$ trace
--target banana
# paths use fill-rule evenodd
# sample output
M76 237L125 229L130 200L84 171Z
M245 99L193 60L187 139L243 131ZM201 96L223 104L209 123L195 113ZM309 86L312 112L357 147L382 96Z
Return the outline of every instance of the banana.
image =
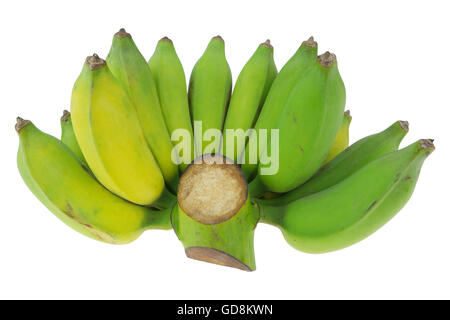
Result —
M310 253L319 253L333 251L347 247L365 238L377 230L393 217L406 203L412 194L420 172L421 167L425 159L434 149L433 140L420 140L405 148L383 156L371 162L335 186L324 191L295 201L283 207L273 207L261 206L262 212L262 221L272 224L280 228L287 242L296 249Z
M183 161L179 164L180 173L184 172L188 164L192 162L194 158L194 147L192 123L190 117L185 74L181 63L176 52L172 41L168 38L164 37L157 44L155 51L148 64L154 77L160 101L162 113L170 135L173 139L173 132L178 129L185 129L190 135L190 141L185 143L190 146L190 153L182 154L183 150L179 144L175 146L178 154Z
M330 161L349 146L349 128L352 118L348 109L344 114L341 126L336 136L333 144L323 164L324 165Z
M72 123L70 112L64 109L63 115L60 120L61 126L61 140L77 157L85 168L89 168L88 167L87 163L82 153L74 133Z
M172 161L171 154L173 146L162 114L155 82L149 67L145 59L139 51L134 42L130 34L122 29L114 35L111 48L106 60L109 67L113 75L122 83L129 95L136 109L145 138L160 168L168 188L174 193L176 193L179 178L177 164Z
M123 87L110 71L105 61L95 55L87 58L81 73L76 81L72 91L71 110L72 120L75 134L80 147L90 168L100 182L111 191L123 198L135 203L145 205L153 203L162 193L164 189L164 180L160 170L145 140L136 111L127 93Z
M252 128L258 116L267 94L270 87L277 74L277 70L275 64L273 56L273 48L268 39L267 41L259 45L257 49L241 71L234 87L226 117L223 133L223 147L221 148L225 156L237 163L240 156L245 145L245 138L244 134L248 129ZM228 142L227 130L241 130L242 136L230 136L233 141L232 143Z
M195 153L196 157L200 156L204 153L209 153L218 152L221 141L216 137L213 142L204 136L206 130L211 129L217 129L222 131L223 124L231 93L232 79L231 71L225 56L225 44L220 35L212 38L203 54L194 67L191 74L188 93L191 115L194 122L195 144ZM195 125L195 121L201 121L203 136L196 134Z
M257 140L259 140L259 130L262 129L268 130L267 135L270 140L270 129L276 128L276 123L291 92L296 84L310 66L313 65L317 57L317 44L311 36L308 40L303 42L299 48L283 67L273 82L254 127ZM248 144L245 150L245 160L241 168L248 181L251 181L256 175L258 166L257 163L250 163L249 158L250 149ZM260 151L258 146L256 154L259 160Z
M75 155L67 146L57 139L39 130L29 121L18 118L16 127L20 140L17 162L20 173L26 184L37 198L51 211L68 226L90 238L113 244L122 244L134 241L145 229L170 229L170 210L162 211L156 211L130 203L116 196L107 190L101 185L84 169Z
M345 105L345 88L339 73L335 55L327 52L318 57L316 61L296 84L283 109L277 122L279 130L279 144L275 146L279 151L279 157L275 157L271 164L265 164L260 161L258 168L258 176L263 185L270 191L277 192L288 192L307 180L319 169L332 145L341 124ZM276 154L278 150L272 150L272 143L267 143L267 154ZM264 171L269 168L277 173Z
M265 200L265 204L280 206L301 198L324 190L338 183L348 177L367 164L383 155L390 153L398 149L400 143L409 130L409 126L407 121L398 121L383 131L366 137L357 141L322 168L310 179L302 185L291 191L282 195L275 199Z

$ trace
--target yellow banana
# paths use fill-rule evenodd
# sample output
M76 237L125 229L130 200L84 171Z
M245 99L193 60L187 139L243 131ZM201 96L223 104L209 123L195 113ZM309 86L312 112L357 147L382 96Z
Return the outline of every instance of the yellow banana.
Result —
M160 170L145 140L136 111L127 93L121 84L112 74L104 61L95 55L87 58L80 75L75 84L72 92L71 109L72 120L75 134L80 147L90 168L100 182L111 191L127 200L138 204L147 205L152 203L159 198L164 189L164 181Z
M176 163L172 161L171 154L173 146L162 114L155 82L146 61L136 46L130 34L122 29L114 35L111 48L106 60L112 73L122 84L128 93L136 109L145 138L160 168L167 185L172 192L176 193L178 182L178 168Z
M91 238L109 243L118 244L128 243L134 240L146 229L170 229L170 210L162 211L157 211L130 203L116 196L107 190L101 185L83 168L73 152L59 140L39 130L29 121L18 118L16 129L19 135L20 141L17 160L20 173L23 179L32 192L46 207L71 228Z
M337 134L333 144L322 166L326 164L348 147L349 143L349 128L352 118L348 109L344 114L341 126Z

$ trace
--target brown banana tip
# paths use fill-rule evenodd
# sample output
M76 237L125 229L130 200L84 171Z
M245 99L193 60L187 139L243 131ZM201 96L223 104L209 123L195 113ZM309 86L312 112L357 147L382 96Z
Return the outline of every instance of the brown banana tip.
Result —
M63 113L63 114L60 119L63 122L67 122L69 117L70 117L70 112L68 110L64 110Z
M400 126L404 131L408 131L409 129L409 123L410 122L406 121L399 120L398 122Z
M344 114L346 117L350 117L351 118L350 110L346 110L344 113Z
M131 38L131 34L130 34L123 28L121 28L114 36L118 38Z
M321 55L320 54L317 58L318 61L322 66L327 68L333 65L336 61L336 55L327 51Z
M221 41L224 42L224 39L219 35L215 36L211 39L216 39Z
M165 36L158 41L164 41L172 43L172 40L166 36Z
M18 133L19 132L26 126L30 123L31 123L31 121L23 119L24 118L18 117L16 119L15 129Z
M420 139L420 148L423 149L434 150L435 148L434 143L434 139Z
M273 49L273 46L271 44L269 39L266 40L266 41L260 44L260 45L270 49Z
M318 45L316 41L314 41L314 37L312 36L307 40L302 43L302 44L309 47L317 47Z
M99 69L105 66L106 66L106 61L102 59L96 54L95 53L91 56L88 56L86 59L86 63L92 72L93 71Z

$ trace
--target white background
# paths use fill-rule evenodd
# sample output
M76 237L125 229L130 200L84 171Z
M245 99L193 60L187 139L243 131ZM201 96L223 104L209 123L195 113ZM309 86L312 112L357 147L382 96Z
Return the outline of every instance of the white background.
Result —
M1 43L0 56L1 167L0 256L0 298L250 298L450 298L450 278L449 141L450 39L449 6L447 1L291 1L179 1L13 1L0 4ZM347 249L322 255L303 254L290 247L276 228L259 224L255 237L257 271L249 273L186 259L182 246L172 231L149 231L127 246L113 246L91 240L71 230L51 214L31 193L20 178L15 160L19 140L13 128L16 115L31 119L41 130L60 136L59 119L64 108L69 108L71 89L86 56L95 52L104 57L108 52L113 34L122 26L128 30L146 58L150 57L159 38L167 35L173 40L188 77L193 65L202 53L211 37L220 34L226 40L226 54L235 80L241 68L259 44L269 38L274 46L276 63L279 69L305 39L314 34L321 52L329 50L337 54L341 74L347 87L347 107L352 112L351 141L382 130L396 120L409 120L411 129L402 146L421 138L435 138L436 150L425 163L413 197L395 218L369 238Z

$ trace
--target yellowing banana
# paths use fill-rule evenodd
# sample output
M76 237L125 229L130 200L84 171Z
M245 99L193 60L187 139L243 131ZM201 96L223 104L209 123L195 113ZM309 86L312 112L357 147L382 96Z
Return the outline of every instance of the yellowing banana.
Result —
M161 108L165 121L171 137L173 137L174 131L178 129L185 129L190 135L190 140L176 145L177 149L177 153L183 161L179 166L182 173L185 170L188 164L192 162L194 158L194 145L192 124L190 116L185 74L181 63L176 52L172 41L165 36L158 43L154 53L148 63L151 71L154 77L160 100ZM180 147L185 144L190 147L190 153L184 149ZM183 151L187 153L183 155Z
M146 143L135 108L125 90L118 80L114 77L107 66L105 61L95 55L87 58L80 75L75 84L72 92L71 111L73 125L76 137L83 154L90 168L100 182L112 192L134 203L145 205L151 204L160 197L164 189L164 181L160 170L151 152Z
M260 140L259 130L263 129L267 130L267 136L269 142L271 138L270 129L277 128L276 124L285 104L297 82L302 78L308 68L315 63L317 56L317 44L311 36L307 41L304 41L295 53L283 67L273 82L265 100L263 107L254 127L257 140ZM257 163L250 163L249 158L249 145L247 145L245 151L245 157L246 161L241 166L243 172L249 182L256 176L258 166ZM259 158L261 151L258 146L257 157Z
M336 136L333 144L323 164L323 165L329 162L341 152L347 148L349 144L349 128L352 118L349 111L345 111L341 126Z
M162 114L155 82L146 61L136 46L130 34L122 29L114 36L111 48L106 60L112 73L122 84L128 93L136 109L145 138L160 168L167 185L172 192L176 193L178 182L178 168L176 163L172 161L171 154L173 146Z
M264 169L268 166L260 161L259 166L259 179L269 191L278 192L288 192L307 180L319 169L332 145L341 124L345 105L345 88L337 67L336 57L332 53L327 52L318 57L316 61L294 87L280 115L276 125L279 129L279 145L275 146L279 149L279 161L268 165L274 170L278 169L275 174L265 173ZM277 153L277 150L272 150L272 143L267 143L267 154Z
M337 156L317 172L313 177L303 184L291 191L281 195L275 199L265 200L265 204L281 206L301 198L324 190L342 181L367 164L379 157L397 150L400 143L409 130L408 122L404 121L397 121L382 132L368 136L356 142Z
M421 140L403 149L387 154L371 162L340 183L329 189L295 201L283 207L270 207L262 206L262 221L275 225L281 229L286 240L293 247L304 252L315 253L327 252L344 248L353 244L365 238L377 230L393 217L409 200L419 176L421 167L425 159L435 148L431 140Z
M85 168L89 168L79 146L74 133L72 123L70 112L64 109L63 115L60 120L61 126L61 140L77 157Z
M252 128L257 118L273 81L277 75L277 71L273 57L273 48L270 44L269 40L258 46L256 51L241 71L234 87L225 121L223 132L223 145L222 150L225 156L237 163L245 145L245 138L244 134L248 129ZM232 143L228 141L227 130L240 130L241 136L232 137Z
M201 121L203 135L208 129L216 129L222 131L224 120L230 97L232 82L232 77L230 68L226 60L225 53L225 44L220 35L212 38L203 54L194 67L191 74L188 93L190 106L191 115L193 121ZM218 152L221 143L220 139L209 139L200 135L196 135L195 144L196 156L200 156L204 153Z
M55 138L40 131L30 121L19 118L16 126L20 139L17 161L20 173L24 181L37 198L62 221L75 230L91 238L109 243L118 244L128 243L134 240L146 229L170 229L169 211L156 211L130 203L116 196L107 190L101 185L84 169L75 155L67 146Z

